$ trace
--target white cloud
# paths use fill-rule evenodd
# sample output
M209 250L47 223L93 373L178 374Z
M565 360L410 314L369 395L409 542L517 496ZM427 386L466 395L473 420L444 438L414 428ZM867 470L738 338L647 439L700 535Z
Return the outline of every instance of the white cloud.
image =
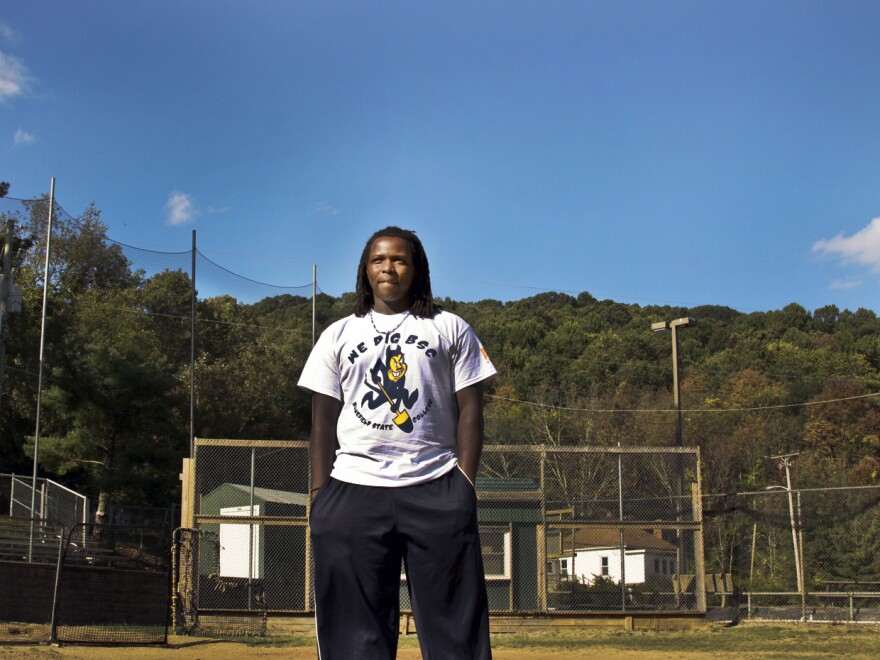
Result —
M314 212L317 215L335 215L339 213L340 209L331 206L325 203L321 202L316 205Z
M28 132L21 129L18 129L15 133L13 139L15 146L32 143L37 137L33 134Z
M0 50L0 103L8 101L13 98L27 93L30 89L30 84L32 80L29 72L23 63L18 59L13 56L4 53Z
M845 237L842 233L833 238L817 241L811 249L815 253L838 256L843 264L856 264L870 267L873 272L880 273L880 217L872 220L869 225L851 236Z
M170 194L165 206L166 216L166 223L174 226L186 224L192 222L198 213L189 194L179 192L175 191Z
M856 288L863 285L865 281L858 279L848 279L844 280L836 280L829 285L829 289L846 290Z
M10 43L14 43L17 39L17 35L11 27L4 23L0 22L0 37L5 41Z

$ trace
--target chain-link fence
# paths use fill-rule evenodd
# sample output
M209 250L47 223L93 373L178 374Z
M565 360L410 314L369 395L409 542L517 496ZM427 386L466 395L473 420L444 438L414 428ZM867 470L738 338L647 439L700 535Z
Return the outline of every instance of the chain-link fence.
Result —
M36 492L32 489L33 477L10 474L0 474L0 510L9 517L24 518L34 518L61 524L68 530L76 525L88 522L89 510L89 502L87 497L49 479L38 477ZM33 517L31 509L33 504Z
M700 508L699 453L696 449L488 446L485 452L477 485L480 518L491 606L494 611L585 612L701 612L704 608ZM487 567L501 564L501 555L493 555L500 547L504 553L505 573L494 573Z
M719 616L744 619L870 622L880 622L880 487L786 489L782 488L724 496L705 496L706 571L731 576L726 591L710 597L710 607L720 609Z
M204 613L238 612L249 613L312 611L310 550L307 529L307 508L309 484L307 441L246 441L197 439L195 469L191 486L192 500L184 505L184 517L191 515L188 540L190 572L178 586L178 592L189 595L185 608L204 625Z
M704 610L698 449L653 448L569 448L534 446L487 446L477 484L478 513L491 611L500 612L700 612ZM184 472L188 501L184 501L184 519L191 528L177 534L177 625L190 629L207 616L313 611L312 562L307 523L309 478L307 441L196 440L196 459ZM400 589L402 610L411 608L403 574Z

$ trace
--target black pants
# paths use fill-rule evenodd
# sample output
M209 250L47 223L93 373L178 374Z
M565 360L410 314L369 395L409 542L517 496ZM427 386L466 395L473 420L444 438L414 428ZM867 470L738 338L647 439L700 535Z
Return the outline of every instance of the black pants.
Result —
M309 522L315 561L315 597L319 657L323 660L385 660L396 656L400 612L401 558L404 562L423 660L490 659L488 605L477 524L475 489L458 468L431 482L398 488L367 487L329 479L319 492L312 505Z

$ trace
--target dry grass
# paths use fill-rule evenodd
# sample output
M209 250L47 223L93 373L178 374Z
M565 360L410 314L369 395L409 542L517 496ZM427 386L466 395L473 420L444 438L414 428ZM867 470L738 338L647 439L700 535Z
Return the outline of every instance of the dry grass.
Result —
M880 644L880 626L779 624L775 625L744 624L732 627L709 624L682 631L632 632L599 629L567 630L563 632L500 635L492 636L495 660L536 660L549 657L555 660L571 660L588 657L642 660L661 658L681 658L699 660L714 658L766 659L821 658L875 658ZM315 658L314 637L298 636L231 639L172 637L167 648L145 647L108 648L77 646L54 647L36 646L0 646L0 658L26 658L36 660L47 657L93 659L97 660L123 657L141 660L160 658L183 660L226 658L241 660L248 658L289 658L300 660ZM416 637L405 637L401 639L399 660L419 660L418 643Z

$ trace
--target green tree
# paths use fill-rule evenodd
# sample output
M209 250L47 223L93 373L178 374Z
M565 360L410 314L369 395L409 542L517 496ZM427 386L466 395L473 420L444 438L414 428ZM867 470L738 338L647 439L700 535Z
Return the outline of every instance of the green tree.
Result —
M57 361L48 369L50 386L45 391L44 399L48 413L47 436L41 446L41 462L54 473L79 475L98 496L96 522L103 522L113 499L144 503L167 498L175 486L173 479L183 440L172 395L175 383L172 371L150 326L150 318L141 312L136 289L121 288L84 293L78 298L76 314L71 318L65 335L63 359Z

